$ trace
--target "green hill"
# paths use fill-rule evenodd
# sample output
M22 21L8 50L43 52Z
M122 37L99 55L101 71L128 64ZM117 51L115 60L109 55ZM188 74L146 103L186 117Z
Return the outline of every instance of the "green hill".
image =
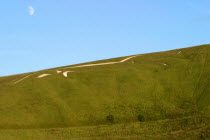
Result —
M129 56L125 57L110 59L75 65L56 68L29 73L9 76L4 77L0 77L0 130L13 129L24 129L28 128L32 129L73 127L100 125L134 123L140 121L146 123L169 119L187 118L197 116L209 116L210 110L210 45L199 46L155 53L136 55L131 58L126 60ZM102 65L86 66L90 64L101 64ZM66 77L63 75L65 72L69 75ZM74 71L68 73L65 71ZM109 62L117 62L112 64ZM43 78L38 78L40 76Z

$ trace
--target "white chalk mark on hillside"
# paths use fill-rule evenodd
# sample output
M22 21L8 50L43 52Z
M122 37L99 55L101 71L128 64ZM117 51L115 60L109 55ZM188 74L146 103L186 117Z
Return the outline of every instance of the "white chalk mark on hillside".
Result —
M97 66L102 65L106 65L120 63L118 62L108 62L106 63L93 64L90 64L77 66L70 67L64 68L63 69L71 68L75 68L86 67Z
M141 55L133 55L135 56L131 56L122 60L118 62L109 62L94 64L90 64L75 66L63 68L62 69L74 68L89 67L96 66L105 65L109 65L114 64L123 63L127 61L132 58L139 56ZM29 75L13 83L15 84L23 80L32 75L32 74ZM68 73L71 72L75 72L73 71L65 71L67 72L63 72L64 77L68 77ZM42 78L50 75L52 74L43 74L37 77L38 78ZM56 71L57 73L61 73L63 71L57 70ZM134 61L131 62L134 63Z
M56 71L57 73L61 73L63 71L57 70Z
M63 72L64 77L68 77L68 73L71 72L75 72L73 71L65 71L67 72Z
M16 84L27 78L32 75L34 74L29 74L31 75L28 75L21 79L13 83Z
M133 56L132 56L124 59L118 62L109 62L103 63L93 64L89 64L77 66L75 66L63 68L61 69L74 68L78 68L85 67L89 67L103 65L107 65L121 63L125 62L132 58L139 56L137 55Z
M120 61L122 63L134 57L135 57L137 56L132 56L130 57L129 57Z
M52 74L43 74L37 77L38 78L42 78L50 75Z

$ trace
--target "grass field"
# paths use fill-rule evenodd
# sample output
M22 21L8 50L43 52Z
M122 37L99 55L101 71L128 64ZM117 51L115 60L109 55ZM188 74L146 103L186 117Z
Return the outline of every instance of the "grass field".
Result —
M129 123L109 125L87 126L78 127L56 128L29 129L6 129L0 130L0 135L2 139L11 140L49 140L47 139L54 140L68 139L75 140L116 140L137 139L135 140L144 139L150 139L148 140L157 139L169 139L167 140L176 139L182 139L180 140L187 139L192 140L205 139L209 139L209 135L210 131L207 122L209 118L205 118L200 116L198 117L189 117L174 119L158 120L160 121L143 122Z
M203 45L194 47L162 52L139 55L125 62L111 65L105 65L89 67L73 68L61 67L29 73L2 77L0 77L0 139L6 140L9 139L71 139L206 139L210 138L209 133L210 97L210 45ZM128 57L110 59L92 62L85 64L95 64L107 62L117 62ZM65 77L60 73L56 73L56 70L67 71L74 71ZM49 76L37 79L40 74L52 74Z

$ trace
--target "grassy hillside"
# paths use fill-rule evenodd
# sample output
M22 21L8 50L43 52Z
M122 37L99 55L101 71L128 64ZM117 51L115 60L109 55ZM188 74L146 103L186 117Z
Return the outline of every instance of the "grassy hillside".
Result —
M3 140L60 140L64 139L65 140L121 140L126 140L130 139L135 140L192 140L205 139L209 139L209 135L210 131L207 125L207 121L203 118L197 117L187 117L185 118L160 120L160 121L141 122L121 124L108 125L86 126L79 127L57 128L48 128L26 129L0 129L0 138Z
M64 127L81 126L115 124L131 123L139 121L146 122L168 119L173 119L197 116L209 116L210 112L210 45L199 46L169 51L138 55L122 63L89 67L73 68L63 67L50 69L31 73L2 77L0 77L0 129L49 128ZM128 57L124 57L87 63L87 64L111 62L117 62ZM61 73L56 73L56 70L67 71L75 71L71 73L68 73L68 77L64 77ZM42 74L52 74L49 76L41 78L36 78ZM17 83L21 78L26 78Z

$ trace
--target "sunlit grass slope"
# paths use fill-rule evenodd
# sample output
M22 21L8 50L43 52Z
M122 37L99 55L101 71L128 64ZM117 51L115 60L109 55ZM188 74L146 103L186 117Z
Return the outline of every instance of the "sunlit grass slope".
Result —
M126 123L138 121L138 116L141 116L145 122L167 119L172 119L176 118L194 116L202 114L208 115L210 112L210 45L199 46L176 50L139 55L123 63L119 63L111 65L96 66L92 67L76 68L72 69L63 67L50 69L32 73L9 76L4 77L0 77L0 129L9 128L15 129L18 128L44 128L63 127L80 126L108 124L107 116L111 115L114 118L112 123ZM119 61L127 57L92 62L95 63L110 62ZM64 77L61 73L57 74L55 70L68 71L74 71L73 73L69 73L68 77ZM52 75L38 79L37 76L48 73ZM15 84L15 82L30 74L34 74L29 77Z

